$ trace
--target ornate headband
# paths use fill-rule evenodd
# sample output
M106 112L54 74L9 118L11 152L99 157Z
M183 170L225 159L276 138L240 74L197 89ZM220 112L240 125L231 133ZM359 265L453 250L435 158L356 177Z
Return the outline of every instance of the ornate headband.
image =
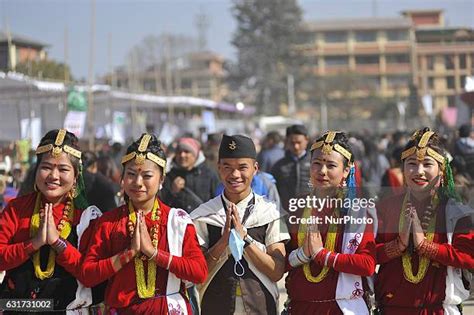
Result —
M329 131L323 135L324 141L323 140L316 142L312 145L310 150L311 152L319 148L321 148L322 153L327 155L331 153L333 149L342 155L351 163L351 159L352 155L347 149L338 144L333 144L333 142L337 133L342 133L339 131Z
M51 155L55 158L59 158L59 157L63 151L67 153L72 155L80 160L82 154L80 150L75 149L68 145L64 145L63 143L67 132L66 129L60 129L56 137L54 144L50 144L39 146L36 150L36 155L51 151Z
M420 140L417 145L415 145L408 149L402 152L401 160L404 160L408 157L415 153L418 161L423 161L426 155L427 154L443 165L445 158L439 153L427 146L429 139L434 135L434 131L426 131L422 136Z
M166 168L166 160L165 160L150 152L146 153L144 152L147 150L149 143L151 139L151 135L145 134L142 138L138 147L137 151L129 153L122 158L121 163L124 164L131 160L135 157L135 163L139 165L144 163L146 158L151 161L162 167L164 172Z

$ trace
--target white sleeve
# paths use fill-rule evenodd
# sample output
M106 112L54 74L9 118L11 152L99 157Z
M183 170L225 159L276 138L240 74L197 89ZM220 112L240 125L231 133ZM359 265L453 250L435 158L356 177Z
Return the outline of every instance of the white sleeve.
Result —
M209 247L209 235L206 223L197 220L193 221L195 227L198 240L200 246L205 248L208 249Z
M268 224L267 230L266 231L265 246L269 246L273 244L278 242L282 242L286 243L290 238L290 236L288 232L288 228L284 219L280 218Z

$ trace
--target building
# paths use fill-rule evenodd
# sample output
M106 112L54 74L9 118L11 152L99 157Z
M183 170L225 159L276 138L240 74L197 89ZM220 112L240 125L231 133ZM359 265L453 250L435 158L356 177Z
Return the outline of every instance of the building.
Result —
M45 50L49 45L26 37L21 35L13 34L0 31L0 70L4 71L15 70L17 64L25 62L29 60L34 61L44 60L47 58L47 54Z
M227 94L227 88L224 82L226 75L224 67L224 57L212 52L204 51L191 53L170 62L168 68L165 63L150 67L144 71L139 73L124 68L120 69L114 73L114 77L110 76L106 77L107 82L119 88L137 91L144 91L156 93L160 95L191 96L209 99L218 102L222 101Z
M426 10L422 11L404 11L400 17L388 18L344 19L303 23L300 29L298 44L294 46L294 51L302 60L300 70L305 80L312 77L319 82L316 89L312 83L298 91L299 103L316 103L314 90L323 90L326 98L334 102L344 99L364 99L372 97L394 102L401 101L418 104L421 97L427 94L431 95L436 112L449 105L454 105L454 97L460 93L464 84L465 76L474 74L474 31L468 28L450 28L445 26L443 10ZM350 84L344 84L344 77L349 77ZM333 79L335 86L328 86ZM326 82L322 88L320 82ZM414 113L421 107L416 107Z
M456 96L460 95L464 90L465 81L467 76L474 74L474 30L469 28L459 27L446 27L443 12L442 10L424 10L420 11L406 11L402 13L413 21L416 38L416 65L414 74L420 95L431 95L433 100L435 110L438 111L447 106L454 106Z

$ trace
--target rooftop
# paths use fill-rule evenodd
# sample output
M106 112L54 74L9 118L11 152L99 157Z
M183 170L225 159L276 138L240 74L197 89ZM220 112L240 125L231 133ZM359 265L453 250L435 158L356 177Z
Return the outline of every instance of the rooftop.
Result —
M402 17L390 17L388 18L354 18L338 19L324 20L312 22L306 22L302 23L303 30L311 31L315 31L360 30L368 30L391 29L409 29L412 25L411 19Z
M50 45L43 42L30 38L26 36L20 35L14 33L10 33L10 35L12 43L25 45L32 46L40 48L48 47ZM0 30L0 43L3 43L8 42L8 36L6 31L4 31Z

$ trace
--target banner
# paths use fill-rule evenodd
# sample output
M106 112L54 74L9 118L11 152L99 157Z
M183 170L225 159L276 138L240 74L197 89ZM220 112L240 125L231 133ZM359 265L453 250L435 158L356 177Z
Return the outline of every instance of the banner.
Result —
M65 119L64 124L64 128L76 135L79 138L83 137L85 128L87 112L75 111L69 111L66 116Z

